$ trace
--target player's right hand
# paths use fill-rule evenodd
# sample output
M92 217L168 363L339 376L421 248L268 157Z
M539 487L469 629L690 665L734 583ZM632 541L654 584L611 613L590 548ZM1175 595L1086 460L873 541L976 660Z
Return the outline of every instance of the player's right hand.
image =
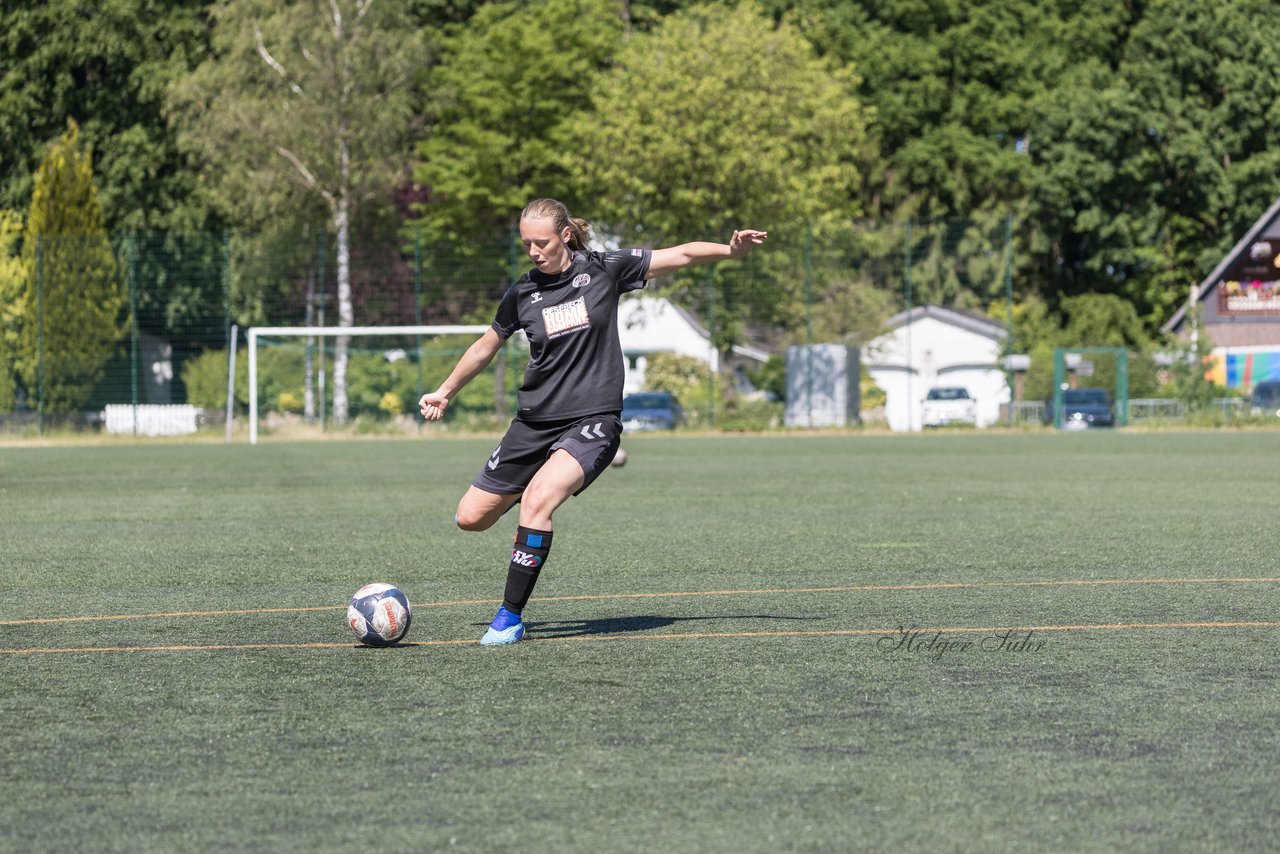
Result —
M449 399L438 392L431 392L423 395L419 402L419 408L423 418L428 421L436 421L442 419L449 403Z

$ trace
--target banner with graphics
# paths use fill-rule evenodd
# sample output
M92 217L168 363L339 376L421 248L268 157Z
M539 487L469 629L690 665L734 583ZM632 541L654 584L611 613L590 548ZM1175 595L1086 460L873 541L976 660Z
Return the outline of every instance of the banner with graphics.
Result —
M1213 354L1213 362L1205 378L1225 387L1249 391L1259 382L1280 380L1280 348L1251 347L1247 348L1217 349Z

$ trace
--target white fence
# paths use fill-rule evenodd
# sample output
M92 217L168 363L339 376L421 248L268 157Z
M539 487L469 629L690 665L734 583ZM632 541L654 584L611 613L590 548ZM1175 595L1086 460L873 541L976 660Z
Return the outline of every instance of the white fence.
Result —
M1010 423L1017 424L1030 424L1043 423L1045 419L1046 407L1044 401L1018 401L1011 404L1003 405L998 424Z
M1167 421L1180 421L1186 417L1186 407L1183 402L1175 399L1151 399L1133 398L1128 401L1128 416L1131 423L1154 420Z
M1189 414L1185 403L1176 399L1130 398L1128 402L1128 418L1130 424L1176 423L1185 420ZM1002 407L1000 424L1009 423L1022 425L1046 422L1047 408L1044 401L1020 401L1012 404L1011 421L1009 408ZM1217 398L1212 401L1211 408L1220 413L1225 423L1250 415L1249 400L1245 398Z
M196 433L200 409L191 405L152 405L110 404L105 407L104 416L106 430L110 433L152 436L172 436Z
M1183 420L1189 415L1185 403L1175 399L1146 399L1137 398L1129 400L1129 423L1140 423L1146 421L1157 421L1178 422ZM1250 401L1246 398L1215 398L1209 406L1220 413L1224 421L1229 422L1234 419L1250 415Z

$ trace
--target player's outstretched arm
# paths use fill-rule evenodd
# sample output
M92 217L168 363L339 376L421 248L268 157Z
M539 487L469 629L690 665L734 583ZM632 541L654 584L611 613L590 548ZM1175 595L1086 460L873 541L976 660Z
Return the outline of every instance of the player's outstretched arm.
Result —
M433 421L442 419L449 403L458 392L487 366L502 346L503 340L494 329L490 328L464 353L455 367L436 391L424 394L419 401L420 412L425 420Z
M654 250L651 255L649 268L645 278L650 279L690 266L744 256L755 246L762 244L767 238L768 232L752 229L742 229L734 231L731 241L727 244L707 242L692 242L668 248Z

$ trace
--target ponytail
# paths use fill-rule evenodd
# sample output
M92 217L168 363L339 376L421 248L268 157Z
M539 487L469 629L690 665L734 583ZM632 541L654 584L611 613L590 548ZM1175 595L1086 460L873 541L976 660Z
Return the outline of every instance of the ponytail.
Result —
M569 226L571 230L570 238L568 242L569 248L575 250L587 250L590 234L590 225L586 220L579 218L570 218Z

